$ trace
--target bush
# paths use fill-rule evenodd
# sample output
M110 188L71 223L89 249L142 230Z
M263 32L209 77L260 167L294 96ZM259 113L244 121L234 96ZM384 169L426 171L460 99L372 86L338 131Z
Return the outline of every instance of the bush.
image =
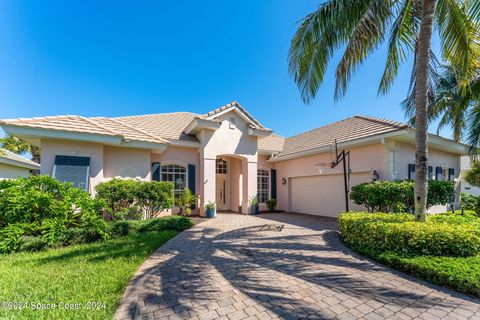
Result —
M474 211L477 215L480 215L480 198L479 196L475 196L465 193L461 193L461 206L463 209L470 210Z
M403 181L378 181L360 184L352 187L350 193L350 197L356 204L365 206L368 212L412 212L414 209L414 182L409 180ZM454 183L450 181L441 181L431 180L428 184L428 189L427 208L436 205L446 204L454 201L455 192Z
M275 210L277 203L277 202L275 198L271 198L267 200L266 203L269 210L269 211L273 212Z
M480 228L474 225L457 221L452 223L436 218L429 218L427 222L414 222L412 215L379 213L375 214L367 213L346 213L339 216L339 221L342 240L349 246L384 252L394 252L423 255L463 257L476 255L480 253Z
M62 183L48 176L40 175L27 178L20 178L3 181L0 186L0 227L14 223L31 223L35 222L39 223L47 219L60 219L65 220L67 225L73 225L78 224L83 214L96 215L102 204L91 198L87 192L75 188L69 183Z
M26 236L32 236L38 234L38 226L32 223L14 223L8 225L0 230L0 253L9 253L13 251L18 251L20 245L20 241L21 237Z
M131 224L127 221L115 221L117 222L113 222L110 227L110 234L113 236L124 236L129 234L129 233L132 229Z
M137 182L137 186L134 193L135 200L142 210L145 219L149 218L155 213L163 210L169 208L173 207L174 201L174 194L173 190L174 186L172 182L165 182L154 181L150 182Z
M472 166L470 170L468 170L465 174L465 180L469 183L474 186L480 186L480 161L477 160L472 162Z
M138 222L136 228L137 231L141 232L160 231L171 230L180 232L189 228L193 226L193 222L189 218L181 216L170 216L172 217L156 218Z
M96 194L96 198L104 201L106 205L106 209L112 214L125 212L129 212L132 208L135 202L135 194L137 186L139 181L130 179L119 179L115 178L107 182L100 183L95 186Z
M27 251L29 252L40 251L46 248L48 244L46 240L42 238L38 237L28 236L24 236L19 239L18 246L18 251Z
M173 183L169 182L162 182L154 181L150 182L130 179L113 179L107 182L101 183L96 186L96 199L101 200L106 203L106 207L112 219L117 218L135 218L140 210L144 213L144 218L149 218L154 213L169 208L173 207L174 194L173 191Z

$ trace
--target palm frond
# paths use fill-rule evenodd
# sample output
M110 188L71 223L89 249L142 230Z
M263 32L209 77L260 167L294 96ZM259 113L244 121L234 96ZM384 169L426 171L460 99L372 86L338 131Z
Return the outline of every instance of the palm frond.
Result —
M467 139L467 143L470 145L468 150L470 154L477 154L480 147L480 103L477 103L471 112L468 118L468 131L469 131Z
M329 0L319 6L317 10L306 17L303 21L292 39L289 52L289 72L293 77L301 93L302 98L305 103L310 103L314 98L320 86L323 81L326 69L334 51L346 43L349 39L353 31L368 9L373 0Z
M455 66L457 70L462 76L459 84L464 90L475 71L479 66L478 57L480 50L478 39L478 30L477 26L472 18L469 14L470 10L468 6L468 1L446 0L437 1L436 22L436 26L439 32L442 55L443 59Z
M397 8L397 16L391 27L386 64L378 90L378 95L383 95L388 93L391 86L398 73L399 66L405 61L406 57L405 49L413 50L415 46L415 37L420 21L416 11L414 8L414 0L404 0Z
M356 72L359 66L363 63L370 53L378 47L382 42L384 38L386 28L392 17L392 13L390 5L388 1L380 0L374 0L358 22L350 37L343 55L336 69L336 79L335 98L336 100L345 95L347 87L352 75Z

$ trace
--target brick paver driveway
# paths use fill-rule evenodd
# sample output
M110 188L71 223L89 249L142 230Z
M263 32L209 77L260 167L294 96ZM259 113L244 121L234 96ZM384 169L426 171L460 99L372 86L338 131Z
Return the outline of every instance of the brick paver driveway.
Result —
M338 240L335 220L304 215L284 214L263 214L259 216L249 216L233 214L221 214L215 219L211 219L175 237L153 254L139 270L129 285L115 315L116 319L194 319L198 320L215 319L229 320L242 319L357 319L412 318L435 319L455 319L480 318L480 306L478 300L429 285L348 253Z

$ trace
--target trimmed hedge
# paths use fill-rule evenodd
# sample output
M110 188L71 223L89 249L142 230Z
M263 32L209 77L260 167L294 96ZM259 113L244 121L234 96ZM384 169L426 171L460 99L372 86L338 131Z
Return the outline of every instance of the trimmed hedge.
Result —
M480 254L480 228L476 225L457 220L453 223L446 222L444 217L429 217L428 222L415 222L412 215L405 214L369 213L345 213L339 216L339 222L342 240L347 246L361 247L367 250L373 250L383 252L394 252L418 255L465 257Z
M359 184L352 187L349 196L356 204L364 206L368 212L412 212L414 208L414 181L408 180L402 181L378 181ZM454 201L455 193L454 183L451 181L439 181L433 180L428 182L428 187L427 208L436 205L444 205Z

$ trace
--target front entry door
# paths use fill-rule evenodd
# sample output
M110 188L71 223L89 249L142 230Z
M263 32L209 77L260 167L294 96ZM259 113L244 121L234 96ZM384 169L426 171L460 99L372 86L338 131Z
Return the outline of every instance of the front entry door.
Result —
M227 185L227 176L225 175L217 174L216 181L216 199L217 209L220 210L228 210L229 208L228 186Z

